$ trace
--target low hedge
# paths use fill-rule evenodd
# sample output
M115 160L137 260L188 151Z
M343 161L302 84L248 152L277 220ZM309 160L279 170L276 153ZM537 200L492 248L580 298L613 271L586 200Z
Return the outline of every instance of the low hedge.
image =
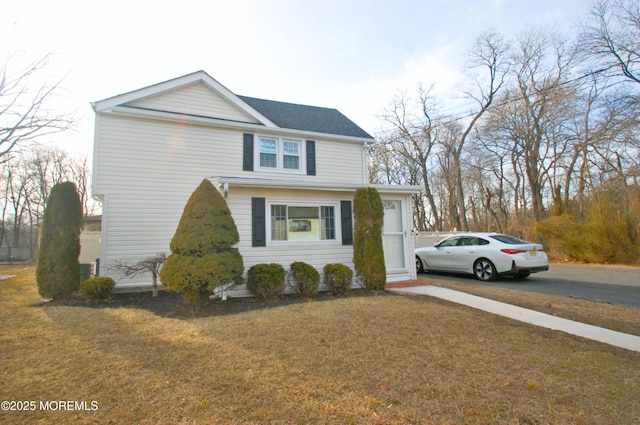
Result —
M304 262L295 262L290 265L290 269L287 274L287 284L294 289L296 293L303 297L311 297L317 294L318 292L320 280L320 275L314 267Z
M285 270L280 264L273 263L269 264L257 264L253 266L248 270L247 279L247 287L254 295L259 296L266 300L272 299L284 292L285 286Z
M324 268L324 277L323 282L328 288L329 293L333 295L339 295L343 294L351 288L353 277L353 271L344 264L334 263L332 264L327 264Z
M79 290L81 294L89 298L97 300L107 300L112 297L115 286L115 281L110 277L95 277L86 280L80 284Z

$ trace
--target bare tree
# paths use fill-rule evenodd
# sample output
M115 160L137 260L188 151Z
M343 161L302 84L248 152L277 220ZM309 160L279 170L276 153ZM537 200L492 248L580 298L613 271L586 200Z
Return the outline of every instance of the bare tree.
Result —
M514 73L515 87L508 90L499 107L492 111L493 139L499 140L504 149L511 149L511 160L513 172L527 183L527 191L515 192L514 208L522 207L521 212L531 211L533 218L538 221L544 216L544 208L545 186L556 163L566 151L566 133L564 129L565 122L571 118L572 105L575 99L575 90L571 83L571 73L575 57L575 48L559 38L545 27L539 27L524 31L518 39L514 57ZM530 197L530 208L526 203Z
M7 240L12 247L24 246L27 239L30 252L33 259L37 251L39 224L52 187L56 184L65 181L70 181L76 184L83 206L85 216L96 212L99 204L91 199L88 194L90 174L86 158L75 158L60 148L53 146L46 146L35 143L28 149L18 149L5 162L1 163L0 188L0 210L2 222L0 229L0 239Z
M10 176L10 169L8 163L0 163L0 183L0 220L0 246L4 245L5 236L9 227L7 211L9 205L10 191L10 181L8 177Z
M471 100L468 115L448 118L437 107L431 89L419 89L416 103L405 95L395 98L381 118L392 128L380 136L372 149L374 160L370 178L380 182L424 185L423 195L413 199L415 210L414 222L419 229L470 228L495 229L524 236L533 223L545 220L549 214L570 214L585 223L601 205L597 200L599 193L616 200L615 213L634 240L640 220L637 198L640 170L640 103L638 95L640 70L640 0L595 0L590 31L582 33L583 42L561 39L553 29L544 26L527 28L509 45L493 32L482 34L467 59L467 80L471 85L465 92L466 99ZM587 47L586 56L578 56ZM592 62L594 67L584 70Z
M593 59L599 69L614 72L618 70L625 78L636 83L640 83L640 0L597 0L593 5L589 15L587 23L583 24L581 38L583 51L589 57Z
M37 139L50 134L57 133L70 129L76 122L72 113L55 111L50 105L61 89L61 80L52 83L39 81L53 55L48 54L43 57L31 63L23 69L11 71L7 65L16 57L10 56L0 70L0 161L6 161L7 154L17 146Z
M98 210L100 204L91 197L91 192L90 181L91 171L89 165L89 161L88 157L85 156L81 157L69 158L69 168L70 180L76 183L80 199L83 206L83 210L85 217L95 215Z
M452 160L452 164L455 180L455 191L457 210L457 228L467 230L469 226L466 214L465 199L461 158L465 144L475 126L484 114L488 111L497 95L505 83L510 66L508 54L510 50L501 35L493 31L487 31L477 38L474 46L468 54L466 68L474 83L474 87L465 92L465 97L474 101L477 109L471 113L469 121L454 145L448 147ZM484 76L474 74L478 70L484 73Z
M461 211L458 207L458 183L462 177L462 171L460 168L460 156L457 151L458 144L462 131L462 127L460 123L456 121L451 121L440 124L434 131L437 143L432 166L434 170L433 186L441 205L442 229L456 229L465 230L461 228ZM462 210L463 215L466 210Z
M108 268L121 273L128 277L135 277L150 273L151 273L153 282L152 295L154 297L158 296L158 279L161 267L166 261L166 255L163 251L154 256L148 257L134 263L132 263L117 261Z
M431 93L433 87L426 89L421 86L418 88L419 102L416 108L421 113L415 114L409 98L404 94L396 97L382 115L382 119L393 127L391 131L381 137L382 141L408 168L417 171L415 184L421 184L430 209L434 229L440 230L442 226L440 211L432 190L430 173L433 150L437 139L435 132L436 124L435 112L436 108L435 101ZM408 177L403 183L408 183Z

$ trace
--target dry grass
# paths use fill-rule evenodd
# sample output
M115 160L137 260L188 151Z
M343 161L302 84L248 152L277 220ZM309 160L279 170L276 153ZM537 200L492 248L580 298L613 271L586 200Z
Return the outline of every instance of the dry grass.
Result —
M474 280L463 283L453 282L439 279L433 275L428 276L420 275L419 279L435 285L465 292L475 295L499 301L577 321L617 331L640 336L640 312L637 308L622 306L552 295L539 294L509 289L489 287L485 285L470 283Z
M0 282L0 315L3 325L0 334L0 399L20 401L75 400L98 401L98 411L0 411L0 423L50 423L231 424L238 423L439 424L632 424L640 422L640 357L637 353L527 325L430 298L390 295L338 298L332 301L299 303L239 313L191 319L165 318L144 310L130 308L40 307L31 269L11 271L20 276Z

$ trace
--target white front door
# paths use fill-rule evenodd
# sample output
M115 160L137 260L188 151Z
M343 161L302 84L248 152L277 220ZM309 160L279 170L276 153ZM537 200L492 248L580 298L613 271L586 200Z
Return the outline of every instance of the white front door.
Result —
M383 200L384 208L383 245L384 249L385 265L387 272L395 270L402 270L406 269L405 258L405 239L406 233L405 231L402 207L402 202L399 200Z

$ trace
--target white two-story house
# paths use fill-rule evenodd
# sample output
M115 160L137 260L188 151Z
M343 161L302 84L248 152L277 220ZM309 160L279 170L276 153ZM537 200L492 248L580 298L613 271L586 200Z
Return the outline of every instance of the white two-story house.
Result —
M356 188L367 186L367 144L373 142L372 137L337 110L237 96L202 70L188 75L92 103L95 114L93 192L103 203L101 234L100 274L115 277L119 290L131 290L151 285L151 277L130 279L111 272L109 268L115 261L133 262L163 252L170 253L169 246L188 198L204 178L210 179L225 197L240 234L239 248L246 268L258 263L281 263L286 269L294 261L305 261L321 271L327 263L344 263L353 269L352 201ZM385 204L384 250L388 281L415 280L410 194L420 191L418 187L375 185Z

